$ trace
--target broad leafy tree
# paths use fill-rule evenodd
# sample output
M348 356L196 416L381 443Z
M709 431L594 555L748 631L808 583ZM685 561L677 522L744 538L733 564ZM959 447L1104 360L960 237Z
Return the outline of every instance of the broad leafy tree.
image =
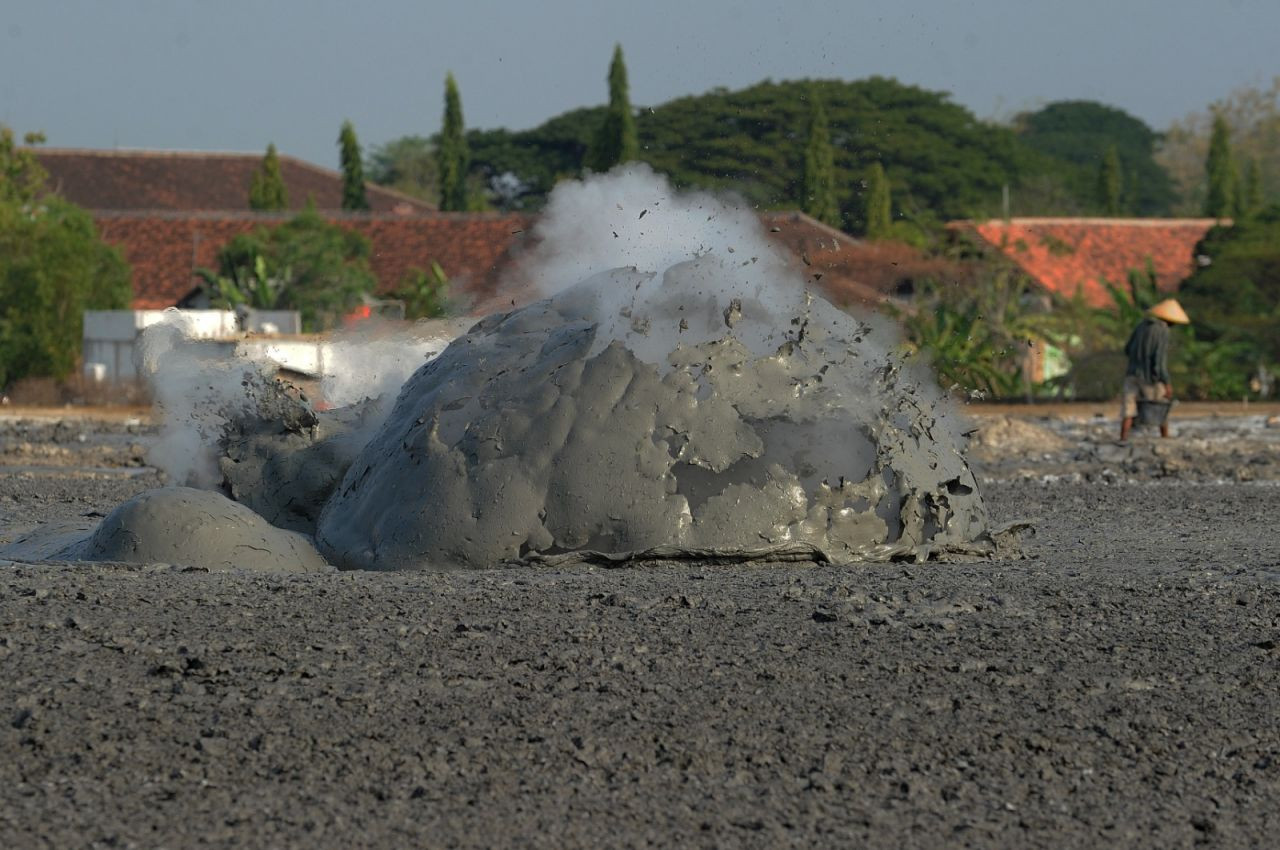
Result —
M514 132L503 129L467 132L475 173L491 186L497 181L511 183L516 190L496 199L504 209L537 209L559 180L579 176L586 161L587 152L604 117L606 106L573 110L561 115L532 130Z
M1110 150L1115 149L1118 168L1115 172L1123 175L1123 191L1113 216L1122 211L1142 216L1163 216L1169 214L1177 198L1171 179L1155 157L1163 138L1141 120L1119 109L1091 101L1060 101L1018 116L1014 122L1019 141L1028 151L1043 156L1031 166L1041 181L1049 180L1061 187L1065 193L1056 206L1022 211L1029 214L1050 214L1058 212L1086 211L1096 209L1108 210L1107 194L1100 190L1099 172L1109 167L1105 162Z
M1197 255L1209 258L1209 264L1198 265L1194 273L1179 288L1179 297L1193 321L1193 328L1207 341L1248 341L1273 365L1280 364L1280 205L1272 205L1254 216L1237 222L1233 226L1213 228L1195 249Z
M346 210L365 211L370 208L366 195L361 152L357 137L352 123L348 120L342 124L338 141L340 152L340 160L343 179L342 208Z
M249 192L249 208L256 211L275 211L287 209L288 203L288 193L281 172L279 158L275 147L272 142L268 147L259 168L252 177Z
M300 312L304 328L314 332L336 326L344 316L361 304L364 297L373 291L376 281L369 267L370 243L365 237L323 219L311 206L280 226L260 228L236 237L218 253L218 270L201 270L205 290L216 306L229 307L241 304L267 309L295 309Z
M834 158L826 112L821 102L816 96L810 99L811 108L804 162L802 209L815 219L835 227L840 227L840 212L836 196Z
M1010 186L1014 215L1083 214L1096 210L1099 159L1114 143L1125 178L1122 208L1137 215L1166 215L1174 196L1168 176L1151 157L1160 137L1138 119L1100 104L1081 102L1054 105L1022 117L1014 128L981 121L946 95L878 77L855 81L767 81L738 91L719 89L657 105L633 115L640 147L636 157L669 176L676 186L734 191L760 209L805 208L808 191L803 178L812 120L811 96L821 100L827 119L836 203L846 224L861 221L865 199L860 187L871 164L879 161L893 180L895 211L925 229L952 219L1000 215L1003 186ZM579 175L584 167L597 168L598 132L608 121L609 106L569 111L527 131L499 129L467 132L473 176L502 208L538 209L558 180Z
M0 124L0 387L27 376L64 378L76 368L81 349L85 309L127 309L132 297L130 269L117 250L101 241L89 213L59 197L41 193L47 176L30 151L17 148L12 131ZM43 141L37 133L25 136L27 146Z
M637 159L639 154L639 146L635 121L630 102L627 75L621 45L616 44L608 72L609 103L588 153L587 166L597 172L604 172L616 165Z
M449 299L449 278L438 262L432 260L429 264L429 269L414 267L407 272L394 294L405 303L405 318L410 319L439 318L449 315L452 306Z
M468 177L470 159L464 124L461 100L456 80L451 72L446 75L445 90L445 102L441 132L436 151L439 186L439 209L446 211L464 211L468 209Z
M431 139L421 136L405 136L376 147L372 151L368 160L367 174L372 182L390 187L406 194L437 204L439 199L438 171L435 145Z
M1002 185L1021 181L1027 161L1012 130L983 123L943 95L880 77L854 82L832 81L765 82L740 91L717 90L642 110L636 117L641 159L670 176L677 186L732 190L764 209L802 207L804 158L810 118L809 93L821 99L828 118L838 204L846 221L860 219L862 199L856 188L872 161L881 161L892 175L901 209L921 218L937 220L994 214L999 210ZM536 209L559 178L576 175L586 161L605 108L570 111L526 132L492 131L470 135L475 166L487 179L510 172L527 188L520 205Z

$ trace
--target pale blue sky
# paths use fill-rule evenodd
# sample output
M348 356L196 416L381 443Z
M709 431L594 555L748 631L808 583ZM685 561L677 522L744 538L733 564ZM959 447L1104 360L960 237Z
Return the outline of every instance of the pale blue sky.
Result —
M260 151L271 140L285 153L335 168L339 123L350 117L365 148L405 134L429 134L439 127L444 74L451 69L459 81L468 127L524 129L569 109L606 100L605 74L614 41L624 45L634 105L648 105L718 87L740 88L763 79L832 78L851 80L878 74L951 94L981 117L1005 116L1055 100L1087 97L1126 109L1158 129L1243 85L1263 85L1280 72L1280 2L1276 0L886 0L792 0L633 0L624 3L571 0L436 3L410 0L112 0L6 0L0 18L0 120L20 132L43 129L51 146Z

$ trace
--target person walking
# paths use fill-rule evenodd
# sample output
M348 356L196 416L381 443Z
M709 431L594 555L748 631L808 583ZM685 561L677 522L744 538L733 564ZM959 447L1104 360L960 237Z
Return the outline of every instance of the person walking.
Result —
M1127 440L1138 411L1138 401L1171 401L1173 396L1167 361L1170 336L1169 327L1174 324L1190 324L1190 319L1176 299L1167 299L1149 309L1148 313L1134 329L1125 346L1128 363L1122 390L1121 442ZM1161 437L1168 438L1169 432L1167 420L1160 424Z

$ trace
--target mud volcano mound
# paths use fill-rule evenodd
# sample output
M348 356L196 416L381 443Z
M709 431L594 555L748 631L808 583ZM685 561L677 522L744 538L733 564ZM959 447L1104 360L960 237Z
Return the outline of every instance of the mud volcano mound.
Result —
M653 274L624 268L605 272L526 308L488 317L407 380L382 430L360 451L319 517L316 543L328 561L343 568L388 569L491 566L506 559L587 549L620 553L664 545L735 549L809 542L839 561L898 552L925 554L933 545L976 541L986 533L986 512L952 424L947 422L931 378L904 368L888 350L887 330L862 323L797 287L742 286L737 271L746 262L707 255Z
M304 535L277 528L248 508L215 492L183 487L168 487L144 492L115 508L89 537L63 554L77 560L183 564L212 570L244 570L266 572L321 572L331 570Z

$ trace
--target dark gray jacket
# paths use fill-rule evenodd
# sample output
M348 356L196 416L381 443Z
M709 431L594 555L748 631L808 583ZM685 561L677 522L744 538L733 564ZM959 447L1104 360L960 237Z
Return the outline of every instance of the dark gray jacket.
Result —
M1128 358L1127 375L1137 376L1141 382L1148 384L1163 383L1170 383L1167 361L1170 336L1169 327L1164 321L1156 318L1149 317L1142 320L1134 329L1125 347L1125 352Z

